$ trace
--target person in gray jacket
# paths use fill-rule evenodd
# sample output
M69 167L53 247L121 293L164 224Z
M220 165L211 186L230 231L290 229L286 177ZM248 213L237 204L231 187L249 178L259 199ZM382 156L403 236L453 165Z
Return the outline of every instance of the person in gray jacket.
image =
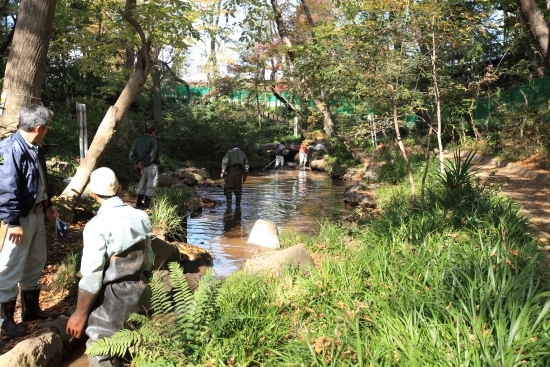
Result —
M275 162L274 170L277 170L279 166L281 170L282 169L284 165L284 154L286 150L286 146L284 141L281 141L279 145L276 147L275 152L276 164Z
M155 136L155 126L150 124L145 127L145 134L137 138L134 142L130 151L129 158L133 167L141 173L141 178L138 186L137 193L136 207L149 207L151 203L151 199L156 191L158 183L158 165L159 161L158 152L158 142Z

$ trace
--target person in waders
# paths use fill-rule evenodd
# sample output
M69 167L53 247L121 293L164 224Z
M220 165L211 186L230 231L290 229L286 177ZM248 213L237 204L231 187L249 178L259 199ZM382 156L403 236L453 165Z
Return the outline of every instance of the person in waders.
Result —
M91 197L101 205L96 216L86 224L83 234L84 246L79 274L80 278L76 311L69 317L65 332L75 338L81 338L84 331L88 337L87 345L105 337L109 337L124 328L130 313L144 312L150 301L150 290L147 280L147 275L151 270L153 259L151 244L151 224L148 214L126 204L117 196L120 191L118 180L111 169L102 166L91 173L89 188ZM101 367L122 366L123 360L111 356L88 356L89 367Z
M247 157L240 149L239 145L235 144L233 148L226 153L222 161L222 168L220 177L224 178L225 182L224 189L224 194L226 198L227 207L232 207L232 196L234 192L236 203L236 207L240 209L242 194L242 185L246 180L248 173L249 166Z

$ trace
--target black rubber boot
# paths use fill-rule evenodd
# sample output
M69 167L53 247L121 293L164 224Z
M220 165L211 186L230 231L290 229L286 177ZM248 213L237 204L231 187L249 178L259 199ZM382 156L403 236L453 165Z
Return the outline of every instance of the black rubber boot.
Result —
M226 196L226 201L227 207L231 207L232 205L232 196Z
M8 301L0 304L0 318L2 319L2 323L0 329L1 332L11 338L16 338L24 336L28 334L26 330L22 327L16 324L13 318L15 310L16 300L15 298Z
M21 317L22 321L42 320L50 318L56 318L58 314L43 311L39 306L39 299L40 289L34 290L21 291L21 300L22 310Z
M240 207L241 205L241 198L236 198L236 207Z
M149 208L151 206L151 202L152 198L151 196L144 196L144 205L142 205L146 208Z
M137 197L136 204L136 208L142 207L144 206L144 202L143 202L145 195L142 195L138 194Z

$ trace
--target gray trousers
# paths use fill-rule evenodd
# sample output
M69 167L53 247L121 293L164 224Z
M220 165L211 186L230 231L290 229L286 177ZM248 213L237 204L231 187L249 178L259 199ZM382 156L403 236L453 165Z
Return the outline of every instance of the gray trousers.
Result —
M20 218L20 223L24 230L22 242L17 245L6 238L2 251L0 253L0 303L4 303L18 296L19 290L34 290L39 288L39 281L42 275L42 271L45 265L47 257L46 238L46 233L44 221L44 213L31 214L26 217Z
M146 167L141 170L141 177L136 194L148 196L150 197L153 196L157 188L158 184L158 166L155 164L153 164L147 167Z

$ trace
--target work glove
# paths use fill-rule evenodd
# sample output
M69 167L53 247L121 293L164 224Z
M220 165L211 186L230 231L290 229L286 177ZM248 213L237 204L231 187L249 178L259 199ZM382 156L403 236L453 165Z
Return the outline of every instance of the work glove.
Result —
M223 178L225 174L226 173L222 172L221 171L220 178Z

